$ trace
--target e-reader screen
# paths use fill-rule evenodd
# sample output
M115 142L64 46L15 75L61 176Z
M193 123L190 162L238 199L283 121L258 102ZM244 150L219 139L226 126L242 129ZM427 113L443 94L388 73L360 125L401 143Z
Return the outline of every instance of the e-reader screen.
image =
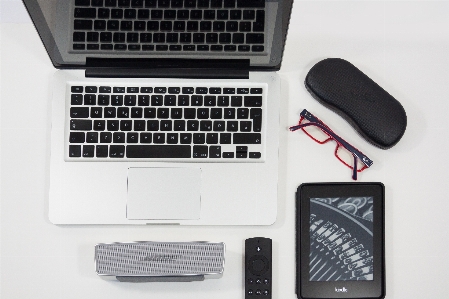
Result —
M373 196L355 197L310 198L310 230L309 281L338 281L361 280L373 280Z

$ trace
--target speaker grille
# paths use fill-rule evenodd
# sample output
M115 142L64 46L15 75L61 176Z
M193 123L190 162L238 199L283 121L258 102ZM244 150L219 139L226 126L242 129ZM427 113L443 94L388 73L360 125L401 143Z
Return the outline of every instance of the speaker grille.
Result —
M127 276L162 276L195 275L222 274L224 267L224 261L225 243L191 242L136 242L134 243L123 243L97 244L95 248L95 254L96 270L98 275Z

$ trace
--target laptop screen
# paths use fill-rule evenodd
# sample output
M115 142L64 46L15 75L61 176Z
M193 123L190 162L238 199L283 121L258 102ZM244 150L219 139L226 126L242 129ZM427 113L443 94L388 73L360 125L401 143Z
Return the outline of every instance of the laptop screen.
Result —
M293 0L125 0L23 0L55 68L89 68L89 61L97 59L111 59L111 68L116 61L147 59L206 60L249 60L250 69L271 70L280 68L292 3Z

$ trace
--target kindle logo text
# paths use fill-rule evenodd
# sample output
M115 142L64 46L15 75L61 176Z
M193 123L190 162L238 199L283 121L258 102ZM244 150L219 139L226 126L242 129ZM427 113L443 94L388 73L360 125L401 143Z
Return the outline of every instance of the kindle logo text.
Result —
M346 293L347 291L348 293L348 288L347 290L344 286L343 288L335 288L335 292L341 293L340 292Z

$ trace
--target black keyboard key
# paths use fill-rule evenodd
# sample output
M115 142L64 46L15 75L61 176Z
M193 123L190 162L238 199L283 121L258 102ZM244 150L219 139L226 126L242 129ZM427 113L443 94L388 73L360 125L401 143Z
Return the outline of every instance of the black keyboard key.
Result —
M151 13L151 19L155 20L158 19L162 19L163 17L163 11L161 10L152 10Z
M208 92L208 88L206 87L197 87L196 89L196 93L199 94L207 94Z
M216 106L216 96L205 96L204 99L204 106Z
M167 133L166 140L167 144L177 144L178 142L178 133Z
M218 96L217 101L217 106L224 107L229 106L229 96Z
M104 112L104 117L107 118L115 118L116 116L116 108L114 107L105 107Z
M99 8L98 11L98 18L105 19L109 19L110 14L110 10L109 9Z
M238 121L229 121L225 124L227 125L226 130L229 132L237 132L238 130Z
M261 153L259 152L249 152L249 158L256 159L262 158L261 157Z
M129 112L129 108L127 107L119 107L117 110L117 118L128 118L130 117Z
M104 158L108 157L108 146L106 145L96 145L96 157L99 158Z
M157 111L157 118L164 119L169 118L169 108L158 108Z
M165 142L165 133L154 133L153 136L153 143L158 144L164 144Z
M93 21L91 20L87 20L75 19L74 22L74 30L92 30L93 25Z
M185 94L193 94L194 92L194 88L192 87L183 87L182 89L182 93Z
M240 8L264 8L265 6L265 0L237 0L237 7Z
M86 135L86 143L98 143L98 132L87 132Z
M74 119L70 120L70 130L83 131L88 131L92 130L92 121L90 120L77 120L79 119L73 120Z
M139 9L138 12L138 19L149 19L150 13L151 12L147 9Z
M206 143L209 144L218 144L219 138L219 134L217 133L207 133L206 138Z
M75 0L75 6L89 6L90 4L90 0Z
M248 119L249 115L249 109L247 108L238 108L237 111L237 119Z
M253 24L253 32L263 32L265 28L264 24L265 22L265 11L263 10L258 10L256 13L256 20Z
M243 132L251 132L252 125L251 121L241 121L240 124L240 131Z
M154 89L154 93L165 93L167 92L167 88L165 87L155 87Z
M187 131L198 131L199 129L199 121L195 120L188 120L187 123Z
M141 112L143 112L142 108L138 107L134 107L132 108L131 109L131 118L142 118L143 113Z
M99 33L97 32L88 32L87 35L87 41L90 42L98 42L99 40ZM92 45L94 44L89 45L88 43L88 48L89 50L89 46L99 46L97 45ZM87 86L86 88L86 93L87 91ZM100 47L95 47L98 48Z
M109 151L109 157L112 158L123 158L125 155L125 146L123 145L111 145Z
M125 87L114 87L113 90L114 93L125 93Z
M135 106L137 101L137 96L135 95L126 95L124 98L124 105L127 106Z
M138 133L133 132L129 132L128 134L127 132L126 139L127 143L138 143L138 137L139 137Z
M147 131L159 131L159 121L157 120L148 120L147 123Z
M230 133L220 133L220 144L231 144L232 134Z
M152 143L152 133L141 133L140 136L140 142L145 144L150 143Z
M151 87L141 87L140 92L143 93L151 93L153 92L153 88Z
M253 131L256 132L261 132L262 122L262 110L259 108L252 108L250 111L250 117L253 121Z
M200 131L212 131L212 121L208 120L204 120L200 121Z
M125 9L124 14L124 18L127 19L135 19L137 16L137 11L134 9Z
M100 135L100 143L111 143L112 141L112 133L110 132L101 132Z
M92 0L91 6L92 5L94 7L102 7L103 5L103 0Z
M231 96L231 106L234 107L241 107L242 105L242 96Z
M168 95L164 96L164 105L167 106L176 106L176 101L177 99L175 95Z
M258 45L254 45L251 47L251 51L256 52L263 52L264 50L264 46Z
M210 118L213 119L222 119L222 108L211 108L210 114Z
M249 94L249 88L238 88L237 90L237 94Z
M116 7L117 3L117 0L105 0L105 7Z
M131 131L132 129L132 120L121 120L120 123L120 130L123 131Z
M233 144L260 144L261 142L261 134L259 133L234 133L233 136Z
M205 144L206 138L204 133L194 133L193 136L193 143L196 144Z
M242 16L242 11L240 10L231 10L230 13L230 19L233 20L241 20Z
M247 45L242 45L238 46L238 51L241 52L249 52L251 49L251 47Z
M244 106L247 107L261 107L262 105L262 96L245 96L244 99Z
M225 108L224 111L224 119L235 119L235 108Z
M95 146L93 145L84 145L83 148L83 157L94 157Z
M84 143L85 141L85 133L83 132L70 132L69 138L69 142L72 143Z
M81 145L69 145L69 157L81 157Z
M168 89L168 93L171 94L179 94L181 89L179 88L181 87L169 87Z
M163 104L163 96L161 95L152 95L151 98L151 105L154 106L162 106Z
M73 50L85 50L85 44L73 44Z
M134 131L145 131L146 129L146 124L145 120L135 120L134 123Z
M107 130L110 131L118 131L119 129L119 121L117 120L108 120L107 123Z
M128 145L126 149L126 157L131 158L191 158L191 147L188 145Z
M103 108L101 107L93 107L91 108L91 112L90 114L91 118L102 118L103 114Z
M180 136L180 143L183 144L191 144L192 142L192 134L190 133L181 133Z
M234 152L223 152L223 158L234 158Z
M144 3L144 0L132 0L131 3L131 7L134 7L139 8L143 7Z
M72 94L71 97L71 105L82 105L83 103L83 98L82 94Z
M262 33L248 33L246 36L246 43L249 44L263 44L264 42L264 34Z
M251 20L255 19L255 10L244 10L243 13L243 19L246 20Z
M144 108L144 118L156 118L156 108L152 107L148 108Z
M74 17L77 18L96 18L96 9L94 8L75 8L74 13Z
M105 86L100 86L99 91L101 93L111 93L111 87Z
M125 143L125 133L123 132L114 132L113 135L113 143Z
M161 120L160 125L160 131L172 131L173 129L173 124L172 120Z
M207 158L208 156L208 147L204 145L196 145L194 146L193 147L193 158Z
M226 125L225 121L214 121L213 130L219 132L223 132L225 129L225 123Z
M93 127L94 130L97 131L104 131L105 129L105 120L94 120Z
M185 131L185 120L175 120L174 123L174 131Z
M73 35L73 42L84 42L86 40L85 36L85 32L74 32Z
M202 106L203 104L203 96L199 95L192 95L191 100L191 105L194 106Z
M251 88L250 91L251 94L261 94L263 93L263 89L261 88Z
M118 6L121 7L129 7L130 5L130 0L118 0Z
M95 20L94 23L94 29L97 30L105 30L107 25L106 21L104 20Z

